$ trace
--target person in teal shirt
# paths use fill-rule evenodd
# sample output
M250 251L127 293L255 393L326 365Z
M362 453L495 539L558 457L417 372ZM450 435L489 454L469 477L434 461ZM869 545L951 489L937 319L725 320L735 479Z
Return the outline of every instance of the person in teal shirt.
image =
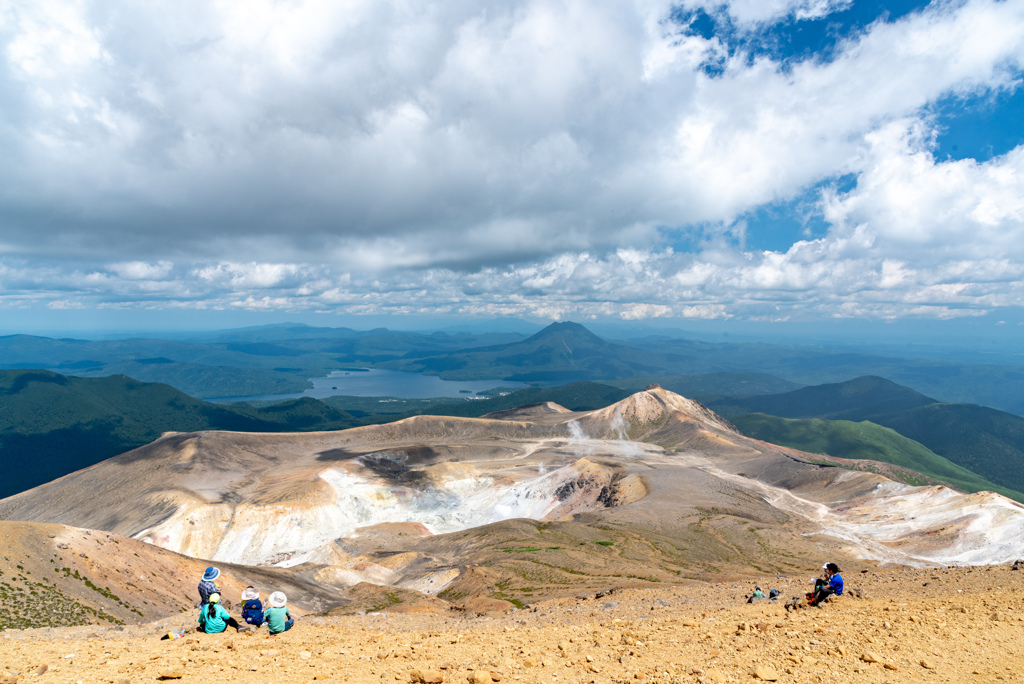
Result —
M267 623L270 634L277 634L289 630L294 625L294 620L291 616L286 605L287 601L286 595L282 592L278 591L271 594L268 599L269 608L265 609L264 616Z
M208 604L202 607L198 618L199 626L199 631L211 634L224 632L228 626L233 626L238 632L250 630L249 625L241 626L220 604L220 593L211 593L208 598Z

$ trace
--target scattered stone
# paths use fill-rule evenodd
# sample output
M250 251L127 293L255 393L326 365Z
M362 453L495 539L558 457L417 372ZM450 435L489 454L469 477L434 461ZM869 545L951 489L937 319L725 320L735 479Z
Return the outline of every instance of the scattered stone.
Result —
M490 684L494 681L491 676L490 672L482 670L475 670L468 673L467 679L470 684Z
M779 677L778 673L773 669L766 666L758 666L753 670L752 675L755 679L766 681L777 681Z
M898 670L898 666L893 663L889 662L886 662L882 665L885 669L893 671L897 671Z
M444 680L444 676L442 672L437 670L425 670L415 669L409 672L410 682L417 684L441 684Z
M307 651L304 651L300 652L299 657L304 660L309 660L312 656L311 652Z
M40 676L46 673L48 669L48 665L44 664L39 667L35 672L36 676Z
M171 665L166 667L159 671L158 678L161 679L180 679L184 677L185 671L183 665L177 664L179 665Z
M861 656L861 660L868 663L880 663L881 659L873 652L869 651L865 651Z
M930 660L926 659L920 659L920 666L926 669L935 669L935 665Z
M725 675L719 670L715 668L710 668L700 676L698 676L698 681L702 684L723 684L727 681Z

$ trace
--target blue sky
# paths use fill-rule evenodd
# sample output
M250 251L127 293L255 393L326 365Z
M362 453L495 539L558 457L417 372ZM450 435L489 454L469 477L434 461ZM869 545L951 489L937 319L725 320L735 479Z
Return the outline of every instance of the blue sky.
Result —
M300 320L326 325L422 327L423 322L519 318L687 328L772 325L831 329L837 323L943 322L944 329L1020 328L1024 285L1024 4L1004 1L896 2L833 0L742 0L735 2L421 2L253 2L9 2L0 7L0 330L166 327Z

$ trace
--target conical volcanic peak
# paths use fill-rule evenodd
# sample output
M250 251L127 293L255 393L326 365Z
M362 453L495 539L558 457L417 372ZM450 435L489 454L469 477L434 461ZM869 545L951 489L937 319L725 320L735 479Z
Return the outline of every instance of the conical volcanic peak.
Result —
M530 343L560 341L577 346L583 345L594 346L613 346L581 324L570 322L561 322L551 324L521 343Z

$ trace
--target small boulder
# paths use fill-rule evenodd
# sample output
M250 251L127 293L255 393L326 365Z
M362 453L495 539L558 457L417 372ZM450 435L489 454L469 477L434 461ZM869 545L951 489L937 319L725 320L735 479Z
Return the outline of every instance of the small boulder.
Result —
M160 679L180 679L184 677L185 671L183 665L177 664L179 665L171 665L160 670L158 677Z
M773 669L766 666L757 666L751 674L754 678L763 681L772 681L770 682L778 681L779 677L778 673Z
M878 663L882 662L878 655L871 651L865 651L861 656L861 661L869 663Z
M417 684L442 684L444 681L444 676L441 671L433 670L425 670L415 669L409 672L410 682Z
M467 675L468 684L491 684L493 680L489 671L479 670L474 670Z

